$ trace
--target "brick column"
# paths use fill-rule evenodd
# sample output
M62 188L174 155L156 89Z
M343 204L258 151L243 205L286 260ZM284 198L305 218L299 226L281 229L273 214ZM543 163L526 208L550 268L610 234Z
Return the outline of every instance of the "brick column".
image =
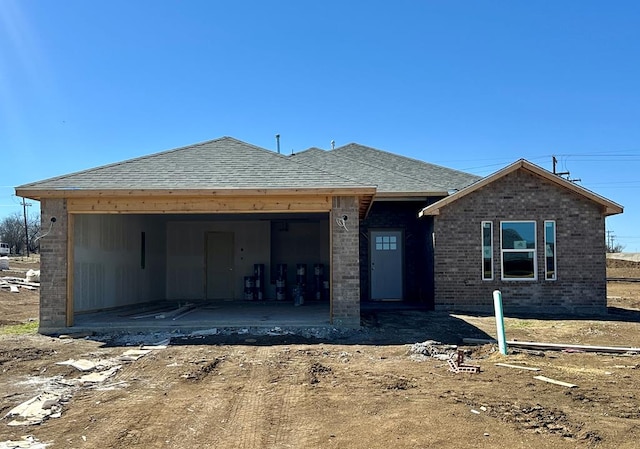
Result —
M333 200L330 224L332 239L332 314L331 318L334 325L347 328L360 328L360 289L359 238L359 203L357 197L334 197ZM336 221L344 216L348 216L345 222L346 229Z
M40 332L47 333L47 331L66 327L67 272L67 239L68 219L65 199L43 199L41 203L41 232L46 233L51 227L51 231L45 236L40 239L41 265L40 308ZM57 220L51 225L52 216Z

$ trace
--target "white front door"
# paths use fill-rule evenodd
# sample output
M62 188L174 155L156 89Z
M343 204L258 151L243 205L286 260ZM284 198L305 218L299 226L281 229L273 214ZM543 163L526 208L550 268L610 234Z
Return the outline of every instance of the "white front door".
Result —
M370 262L371 300L403 300L403 258L402 235L402 231L371 231L370 240Z

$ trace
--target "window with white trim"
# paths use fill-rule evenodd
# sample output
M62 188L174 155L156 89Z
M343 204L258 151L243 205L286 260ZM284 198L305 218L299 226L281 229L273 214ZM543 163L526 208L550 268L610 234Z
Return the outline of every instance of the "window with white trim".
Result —
M557 280L556 254L556 223L552 220L546 220L544 223L545 255L545 280Z
M482 280L493 280L493 223L490 221L482 221L481 225L482 239Z
M501 264L502 280L537 280L537 264L536 225L536 221L504 221L500 223L501 229Z

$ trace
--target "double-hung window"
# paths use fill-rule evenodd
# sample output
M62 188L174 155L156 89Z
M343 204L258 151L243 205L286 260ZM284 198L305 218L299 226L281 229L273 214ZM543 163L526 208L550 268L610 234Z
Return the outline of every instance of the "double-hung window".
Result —
M536 221L504 221L500 223L501 245L501 262L502 280L537 280L536 233Z

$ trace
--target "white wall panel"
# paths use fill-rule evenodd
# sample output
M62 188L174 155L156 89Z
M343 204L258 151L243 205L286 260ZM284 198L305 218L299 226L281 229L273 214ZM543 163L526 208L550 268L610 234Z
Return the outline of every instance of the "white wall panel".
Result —
M79 312L97 310L138 303L164 298L164 284L157 281L164 278L165 258L164 222L160 216L125 215L77 215L75 219L74 282L74 311ZM145 260L145 268L141 266L141 232L145 232L146 249Z

